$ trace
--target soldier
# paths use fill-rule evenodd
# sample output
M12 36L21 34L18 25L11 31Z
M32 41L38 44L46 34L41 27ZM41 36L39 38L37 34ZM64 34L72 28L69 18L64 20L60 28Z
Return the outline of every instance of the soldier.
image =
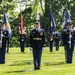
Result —
M2 21L0 21L0 65L1 63L1 56L2 52L1 54L2 48Z
M67 29L64 29L62 33L62 39L65 51L65 55L66 63L72 63L73 53L74 49L74 45L75 35L75 31L72 29L73 25L71 22L70 22L66 23L66 25Z
M33 54L34 66L34 70L39 70L40 69L41 61L42 51L45 46L45 34L44 30L40 28L40 22L38 21L36 21L34 25L35 27L35 28L31 30L30 35L30 41L29 46L30 44L30 49L32 49Z
M54 31L51 36L50 32L49 34L48 32L49 40L50 52L53 52L54 40Z
M57 52L59 50L60 38L60 34L55 28L54 35L54 37L56 49Z
M20 40L19 38L20 44L21 53L22 52L24 52L25 47L26 43L26 39L27 35L25 32L24 34L20 34Z
M26 27L24 27L23 32L22 34L19 26L19 32L20 36L19 40L20 42L20 46L21 52L24 52L25 47L26 43L26 41L27 35L25 31L26 29Z
M1 57L1 64L4 64L5 63L5 59L6 47L6 42L8 38L9 33L7 29L6 30L6 26L7 25L3 24L2 33L3 35L2 40L2 44Z

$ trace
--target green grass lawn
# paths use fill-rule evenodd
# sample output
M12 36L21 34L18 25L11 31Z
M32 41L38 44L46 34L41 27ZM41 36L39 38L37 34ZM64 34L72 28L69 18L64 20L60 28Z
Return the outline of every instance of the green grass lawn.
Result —
M49 49L47 46L43 51L42 56L41 69L36 71L34 71L32 60L32 56L29 49L27 48L26 48L24 53L21 53L19 48L10 48L9 54L6 54L6 63L4 64L0 64L0 75L75 75L75 53L73 56L73 63L71 64L67 64L65 63L64 48L62 47L61 46L59 51L55 51L55 47L54 50L51 54L49 51Z

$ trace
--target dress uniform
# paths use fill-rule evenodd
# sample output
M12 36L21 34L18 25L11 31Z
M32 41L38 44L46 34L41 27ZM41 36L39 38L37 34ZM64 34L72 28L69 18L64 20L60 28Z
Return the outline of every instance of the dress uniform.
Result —
M55 31L54 33L54 37L56 49L57 52L59 50L60 38L60 33L57 31Z
M68 29L64 29L62 33L62 39L65 51L65 55L66 63L72 63L73 53L74 49L74 45L75 35L75 31L72 29L73 25L69 22L66 24L67 28Z
M0 65L1 63L1 59L2 61L1 57L2 53L1 54L2 48L2 40L0 40Z
M9 34L8 30L3 30L3 34L2 41L2 46L1 55L1 59L0 63L4 64L5 63L5 59L6 47L6 42L8 38L8 34Z
M35 22L35 28L31 30L30 34L30 38L29 45L32 49L33 53L34 66L34 70L39 70L40 68L41 61L42 51L43 47L45 47L45 34L44 30L40 28L40 22Z
M20 44L21 52L24 52L26 41L26 39L27 35L25 34L20 34L20 40L19 38Z
M1 31L2 25L2 21L0 21L0 65L1 63L1 58L2 52L1 54L2 48L2 29Z
M53 52L54 40L54 33L53 31L52 36L49 32L48 34L49 40L50 52Z

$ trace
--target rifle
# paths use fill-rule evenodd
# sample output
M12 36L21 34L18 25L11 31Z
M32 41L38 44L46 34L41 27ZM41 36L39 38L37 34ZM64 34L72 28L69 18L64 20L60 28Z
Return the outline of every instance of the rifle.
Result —
M53 39L53 34L52 36L49 32L48 34L50 37L50 41L54 40Z
M71 40L72 36L71 33L72 29L70 29L69 36L69 43L68 41L69 45L70 50L71 48Z

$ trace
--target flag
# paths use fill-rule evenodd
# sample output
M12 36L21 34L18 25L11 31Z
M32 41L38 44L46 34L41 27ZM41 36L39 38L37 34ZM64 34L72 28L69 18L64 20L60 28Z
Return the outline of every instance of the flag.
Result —
M51 10L50 11L50 17L49 28L49 33L52 35L53 32L56 27L55 21Z
M64 19L64 29L66 29L66 28L65 24L69 22L71 22L70 14L68 10L68 9L65 10Z
M11 37L12 33L10 25L8 20L7 15L8 14L4 13L3 24L7 25L6 26L6 30L7 29L9 33L9 37Z
M10 27L9 21L8 20L7 15L8 14L4 13L4 17L3 22L7 27Z
M20 34L24 34L24 25L22 16L22 12L20 10L20 14L19 23L19 30Z

